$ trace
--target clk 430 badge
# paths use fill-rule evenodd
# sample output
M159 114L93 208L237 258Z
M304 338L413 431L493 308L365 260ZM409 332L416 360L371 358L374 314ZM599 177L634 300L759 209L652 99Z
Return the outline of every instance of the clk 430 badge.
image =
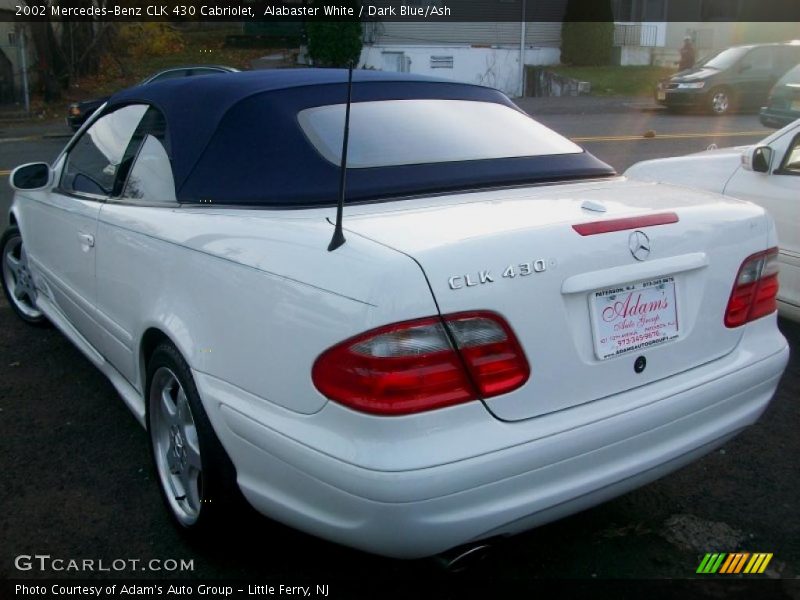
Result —
M455 290L495 282L495 276L491 270L481 270L474 273L451 276L448 280L449 288ZM543 259L538 259L533 261L516 264L510 264L504 269L499 277L512 279L518 276L523 277L536 273L541 273L547 270L547 261Z

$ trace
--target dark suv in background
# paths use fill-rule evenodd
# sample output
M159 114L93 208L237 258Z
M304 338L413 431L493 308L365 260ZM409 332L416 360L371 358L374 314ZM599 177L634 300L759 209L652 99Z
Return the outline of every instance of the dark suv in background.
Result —
M725 114L732 110L755 110L763 106L770 91L783 74L800 62L800 40L781 43L745 45L731 47L717 52L699 61L693 68L681 71L669 78L659 82L656 91L656 101L670 108L701 108L717 115Z
M770 92L766 105L760 110L760 120L763 125L780 128L800 118L800 63L784 75Z

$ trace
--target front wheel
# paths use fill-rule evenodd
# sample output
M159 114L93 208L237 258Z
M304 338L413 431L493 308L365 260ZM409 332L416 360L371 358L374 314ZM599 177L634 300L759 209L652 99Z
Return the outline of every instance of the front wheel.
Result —
M236 482L235 470L212 428L201 402L188 365L174 346L165 342L155 350L148 364L146 397L148 401L147 412L148 427L151 443L151 453L163 499L175 521L188 532L195 532L217 526L225 522L231 512L232 505L242 501Z
M708 108L712 114L720 116L729 113L733 106L733 99L731 93L725 88L713 88L708 96Z
M0 240L0 249L2 249L2 284L4 293L10 305L18 317L27 323L33 325L45 325L47 322L46 318L36 305L37 293L30 269L27 255L20 231L15 225L7 229Z

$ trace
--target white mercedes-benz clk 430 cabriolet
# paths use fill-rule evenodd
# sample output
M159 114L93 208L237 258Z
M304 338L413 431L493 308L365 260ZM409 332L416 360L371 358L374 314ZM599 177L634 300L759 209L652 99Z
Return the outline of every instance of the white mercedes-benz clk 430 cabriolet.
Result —
M148 433L161 492L177 523L198 532L224 518L239 491L258 511L296 528L371 552L398 557L421 557L483 539L523 531L614 497L691 462L751 425L767 407L788 360L788 346L776 327L777 241L774 225L761 207L712 193L618 177L610 167L518 110L504 94L488 88L392 73L343 71L310 70L243 73L167 81L118 93L82 127L54 163L19 166L10 177L16 192L2 244L3 286L13 309L28 323L53 323L108 377Z

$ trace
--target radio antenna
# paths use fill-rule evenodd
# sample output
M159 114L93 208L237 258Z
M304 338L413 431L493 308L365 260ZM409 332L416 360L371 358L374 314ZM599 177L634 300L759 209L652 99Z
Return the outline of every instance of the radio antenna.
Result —
M345 195L346 179L347 159L349 136L350 114L352 94L352 86L353 64L350 62L348 70L347 101L346 105L340 169L339 194L335 227L333 235L328 247L329 252L335 250L345 243L345 239L342 226Z

